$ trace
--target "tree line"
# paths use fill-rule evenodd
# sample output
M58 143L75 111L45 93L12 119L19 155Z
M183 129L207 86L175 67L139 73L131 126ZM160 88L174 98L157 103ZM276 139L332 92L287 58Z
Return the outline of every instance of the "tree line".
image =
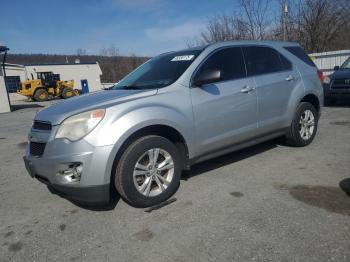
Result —
M220 41L235 40L281 40L297 42L309 53L350 49L350 0L238 0L238 6L230 13L221 13L209 18L204 29L196 36L191 39L184 40L188 47L200 45L205 45ZM118 49L113 45L101 49L98 55L88 55L85 49L78 48L75 55L17 54L9 54L6 62L20 64L74 63L77 58L82 63L97 61L100 65L103 74L101 78L101 82L116 82L149 58L134 55L128 56L121 56Z
M187 46L204 45L220 41L235 40L281 40L297 42L309 53L349 49L350 44L350 1L348 0L242 0L238 0L238 7L231 14L222 13L208 19L207 25L200 35L192 39L187 40ZM279 8L276 11L276 4Z
M61 55L39 54L13 54L9 53L6 60L7 63L30 65L31 64L45 64L58 63L56 64L73 63L78 62L77 59L81 63L89 63L98 62L100 66L102 71L101 82L106 83L113 83L118 81L134 69L149 59L148 57L140 57L135 55L127 56L121 56L116 53L115 55L88 55L84 54L76 55ZM0 58L2 62L2 58L0 57Z

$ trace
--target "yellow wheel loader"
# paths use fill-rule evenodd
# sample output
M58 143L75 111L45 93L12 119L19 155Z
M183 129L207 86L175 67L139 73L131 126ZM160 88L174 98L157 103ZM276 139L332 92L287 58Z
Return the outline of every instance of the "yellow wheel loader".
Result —
M24 95L36 101L42 102L54 97L61 97L65 99L79 94L78 90L74 89L74 80L66 81L60 81L60 74L54 74L51 72L41 72L37 73L37 79L29 80L21 83L21 88L18 92L19 94Z

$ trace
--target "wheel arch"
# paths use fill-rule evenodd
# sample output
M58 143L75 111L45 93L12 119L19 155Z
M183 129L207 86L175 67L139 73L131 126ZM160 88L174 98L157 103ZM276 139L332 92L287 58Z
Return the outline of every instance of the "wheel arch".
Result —
M315 94L309 93L310 94L306 94L300 101L300 103L303 102L307 102L313 105L318 113L319 114L321 109L321 105L319 99Z
M179 151L180 156L182 157L183 165L183 169L189 169L189 152L188 145L183 135L175 128L168 125L162 124L153 124L148 126L143 127L135 131L124 140L114 155L110 176L110 185L114 187L114 178L115 174L116 166L123 153L130 144L134 141L142 137L149 135L158 135L166 138L173 142Z

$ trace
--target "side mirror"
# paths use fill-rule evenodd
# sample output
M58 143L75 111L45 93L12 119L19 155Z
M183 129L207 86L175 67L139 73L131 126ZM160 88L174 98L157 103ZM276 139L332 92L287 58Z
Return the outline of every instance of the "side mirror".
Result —
M340 67L339 66L335 66L334 68L334 72L335 71L339 70Z
M221 71L219 70L208 70L204 71L195 76L193 83L196 86L201 87L202 85L211 83L219 81L221 77Z

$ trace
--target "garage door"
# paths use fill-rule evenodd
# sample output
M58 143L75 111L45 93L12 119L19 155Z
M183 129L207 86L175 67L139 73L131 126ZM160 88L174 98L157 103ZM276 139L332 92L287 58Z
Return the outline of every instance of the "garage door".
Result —
M21 87L20 82L20 77L18 76L6 76L5 80L6 82L6 86L8 90L9 93L16 93L20 88Z

